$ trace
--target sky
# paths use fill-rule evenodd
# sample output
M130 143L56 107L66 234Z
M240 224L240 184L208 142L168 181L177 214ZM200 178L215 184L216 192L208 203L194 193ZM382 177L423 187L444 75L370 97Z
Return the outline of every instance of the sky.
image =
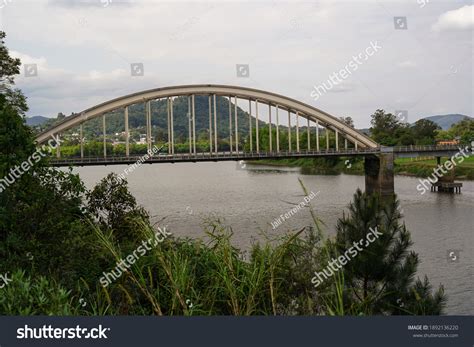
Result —
M15 83L28 98L28 116L54 117L60 112L68 115L117 97L147 89L186 84L223 84L249 87L282 94L309 104L338 117L351 116L357 128L370 127L370 116L379 108L388 112L405 111L408 123L432 115L458 113L473 116L473 53L474 7L472 1L450 0L348 1L226 1L210 2L196 1L42 0L0 0L0 30L7 32L6 43L12 56L20 58L23 65ZM138 76L132 76L131 63L138 64Z

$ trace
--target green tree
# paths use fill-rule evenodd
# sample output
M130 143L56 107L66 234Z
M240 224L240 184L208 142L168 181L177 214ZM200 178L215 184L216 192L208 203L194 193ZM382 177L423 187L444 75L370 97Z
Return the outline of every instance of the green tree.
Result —
M370 129L373 139L380 144L389 146L393 146L397 144L396 131L401 128L401 124L397 117L390 113L385 113L385 111L379 108L372 116Z
M417 140L417 144L433 144L438 130L442 128L432 121L425 119L421 119L416 121L412 128L414 136Z
M142 207L138 206L135 198L128 190L127 181L113 173L111 173L103 179L91 191L87 192L88 210L95 217L98 222L104 229L110 228L118 241L136 240L139 235L135 235L135 231L138 229L136 224L137 220L141 222L150 220L148 214Z
M465 119L453 125L449 130L449 131L452 135L453 139L454 138L458 137L463 143L467 143L474 140L474 119Z
M20 91L16 90L14 94L0 94L0 174L4 185L0 191L0 267L12 269L35 269L35 274L49 276L56 273L62 281L72 283L81 276L92 276L100 268L91 269L99 263L90 264L84 259L91 259L95 249L85 246L91 234L83 220L82 197L85 189L78 176L68 172L47 167L44 150L36 150L34 139L22 113L26 108L21 105L23 98ZM8 90L13 90L14 76L18 71L19 61L8 56L8 50L2 46L1 64L2 68L2 80L9 82ZM18 167L22 166L21 175ZM4 179L9 178L8 185ZM5 37L3 32L0 37Z
M383 203L377 195L368 195L358 190L354 196L354 200L350 203L348 215L344 215L337 223L336 247L338 255L342 255L357 243L362 250L350 259L343 269L346 298L349 306L354 304L359 307L366 307L368 311L374 314L411 314L438 315L442 313L446 300L442 285L434 295L427 279L413 281L419 262L418 255L409 249L412 245L410 234L405 225L400 223L401 217L399 210L399 204L396 198ZM378 237L372 242L366 243L367 234L376 229ZM364 240L363 245L358 242Z
M23 115L27 110L26 99L23 95L20 90L13 87L14 83L14 76L19 74L21 64L20 59L11 57L7 48L4 40L6 36L5 32L0 31L0 91L7 101L9 105Z

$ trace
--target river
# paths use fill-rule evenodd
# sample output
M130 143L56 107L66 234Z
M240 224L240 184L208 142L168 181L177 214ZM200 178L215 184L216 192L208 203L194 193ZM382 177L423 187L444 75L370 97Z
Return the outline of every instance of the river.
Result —
M311 202L318 216L325 224L324 230L329 235L334 235L334 227L358 187L364 189L364 177L349 175L301 175L298 169L246 165L233 162L205 163L189 163L142 165L127 176L130 190L140 204L146 208L155 219L165 218L164 223L177 236L204 238L203 223L209 216L217 216L233 229L235 246L247 249L254 241L262 238L262 231L281 234L311 224L311 217L308 209L302 210L273 230L271 224L274 219L293 208L291 204L303 201L303 192L297 178L302 179L307 189L317 194ZM442 282L448 296L446 313L450 315L474 315L474 233L474 181L463 181L462 194L421 193L415 188L419 182L417 178L397 176L395 180L395 189L400 200L405 222L414 242L412 249L419 254L421 264L418 269L418 277L426 274L435 288ZM89 189L109 172L123 173L125 166L75 168ZM452 259L447 255L453 249ZM308 274L309 280L313 274Z

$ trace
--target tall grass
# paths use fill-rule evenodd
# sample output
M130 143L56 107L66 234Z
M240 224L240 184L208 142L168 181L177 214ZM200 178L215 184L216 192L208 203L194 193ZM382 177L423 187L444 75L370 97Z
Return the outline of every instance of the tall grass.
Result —
M217 218L211 218L205 221L205 231L207 241L169 237L145 254L118 279L106 288L98 287L93 294L96 298L91 300L91 313L122 314L192 315L264 315L323 314L344 315L343 276L341 272L317 290L311 283L313 272L327 262L333 252L330 240L325 240L321 221L309 204L309 211L313 220L313 225L264 242L252 244L248 260L244 256L244 252L232 245L233 231ZM122 250L111 231L104 230L92 223L99 245L116 263L127 256L127 252ZM138 220L135 224L139 229L140 241L153 239L155 231L146 220ZM309 195L304 184L300 181L304 195Z
M79 281L73 290L66 290L53 280L43 278L31 279L22 272L15 274L15 283L4 289L6 294L0 298L0 314L114 315L290 315L371 315L371 303L351 300L342 269L336 272L316 288L311 281L315 271L322 271L331 259L338 256L335 241L325 235L322 221L309 203L308 208L312 218L312 225L252 245L247 259L246 252L235 247L232 242L233 230L216 217L205 220L204 229L206 241L197 239L168 237L151 248L113 282L103 288L98 278ZM89 221L89 226L95 235L94 247L99 248L102 262L111 268L101 268L105 273L109 272L144 241L152 240L156 237L154 228L146 216L138 217L132 214L133 236L131 240L120 238L106 225ZM420 285L419 291L429 293L428 284ZM305 197L309 193L301 180L300 184ZM16 296L19 300L18 309L13 304ZM443 298L434 297L439 301Z

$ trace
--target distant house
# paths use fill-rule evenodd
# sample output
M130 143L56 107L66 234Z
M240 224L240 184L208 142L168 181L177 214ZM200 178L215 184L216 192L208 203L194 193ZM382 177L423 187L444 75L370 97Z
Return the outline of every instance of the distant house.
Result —
M140 140L136 143L139 144L147 144L147 141L146 134L140 134ZM154 136L151 136L151 141L153 144L154 140Z
M439 140L437 143L437 145L457 145L459 144L459 140L458 139L455 139L451 140Z

